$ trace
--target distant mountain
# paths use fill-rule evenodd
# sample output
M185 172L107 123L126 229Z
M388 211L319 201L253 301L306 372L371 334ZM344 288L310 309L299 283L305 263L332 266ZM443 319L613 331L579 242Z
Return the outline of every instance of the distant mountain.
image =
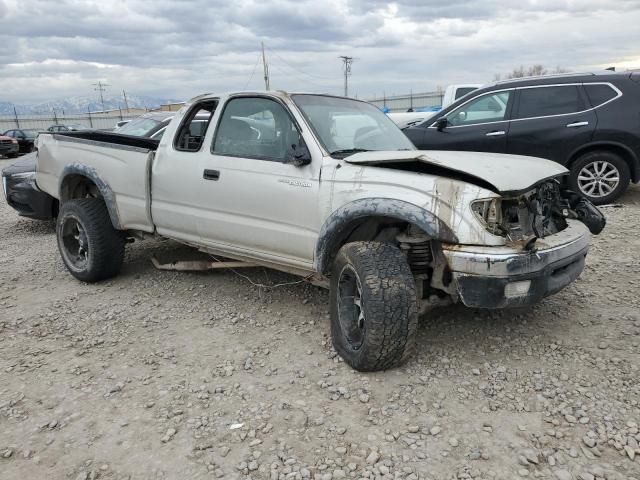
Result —
M54 108L57 114L63 114L85 113L89 110L94 112L103 110L102 104L98 96L77 96L43 102L35 104L15 104L16 111L19 115L32 114L50 114ZM157 108L162 104L176 102L174 99L162 98L140 95L127 95L127 101L129 108L146 108L150 109ZM112 95L104 95L104 110L115 110L119 108L125 108L124 100L122 96ZM14 104L9 102L4 102L0 101L0 116L14 115Z

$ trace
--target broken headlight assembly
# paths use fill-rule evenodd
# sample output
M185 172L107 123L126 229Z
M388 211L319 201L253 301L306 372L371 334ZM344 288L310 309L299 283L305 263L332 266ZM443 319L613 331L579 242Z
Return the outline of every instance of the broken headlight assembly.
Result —
M471 208L475 215L485 228L489 232L495 235L503 235L504 233L501 225L502 221L502 206L500 197L473 201L471 204Z

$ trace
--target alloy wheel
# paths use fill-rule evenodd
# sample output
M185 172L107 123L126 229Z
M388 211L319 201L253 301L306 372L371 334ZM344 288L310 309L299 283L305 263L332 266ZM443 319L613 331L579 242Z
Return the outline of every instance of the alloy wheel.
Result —
M71 267L79 271L85 269L87 265L89 256L89 244L85 229L76 217L70 216L65 218L62 227L62 237L63 253Z
M577 178L578 186L582 193L590 197L600 198L611 194L618 186L620 182L620 173L617 167L613 164L607 161L594 161L584 166L580 171Z

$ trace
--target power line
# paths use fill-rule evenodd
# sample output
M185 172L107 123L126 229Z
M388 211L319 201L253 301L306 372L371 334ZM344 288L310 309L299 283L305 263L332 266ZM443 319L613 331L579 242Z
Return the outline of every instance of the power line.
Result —
M292 76L312 86L325 91L331 90L335 87L327 86L327 83L321 84L316 82L310 79L320 78L321 77L316 77L306 74L286 63L280 56L276 55L277 65L280 66L286 67L287 72L283 72L283 76L284 75ZM274 71L276 72L271 72L273 78L279 70ZM335 78L333 78L332 81L335 82ZM271 66L274 66L273 62Z
M266 47L269 52L273 54L286 65L290 68L304 75L309 77L314 78L321 80L334 80L333 77L328 77L311 74L300 69L292 65L281 57L277 52L270 48Z
M260 54L257 58L256 63L255 63L250 77L246 83L243 89L244 90L246 90L254 75L258 64L260 62L261 56Z

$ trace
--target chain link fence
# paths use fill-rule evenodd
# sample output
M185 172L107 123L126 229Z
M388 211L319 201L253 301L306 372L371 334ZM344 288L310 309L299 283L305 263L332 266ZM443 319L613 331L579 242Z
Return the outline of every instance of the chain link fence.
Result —
M368 98L367 101L375 105L381 109L387 108L392 112L405 112L410 108L417 110L423 108L430 108L442 105L443 95L442 91L432 92L414 93L399 95L385 96L381 98Z
M13 129L31 129L44 130L53 125L78 125L85 128L104 130L110 130L114 128L119 121L133 119L146 112L132 109L128 111L124 110L121 111L77 114L69 115L43 114L0 116L0 133Z

